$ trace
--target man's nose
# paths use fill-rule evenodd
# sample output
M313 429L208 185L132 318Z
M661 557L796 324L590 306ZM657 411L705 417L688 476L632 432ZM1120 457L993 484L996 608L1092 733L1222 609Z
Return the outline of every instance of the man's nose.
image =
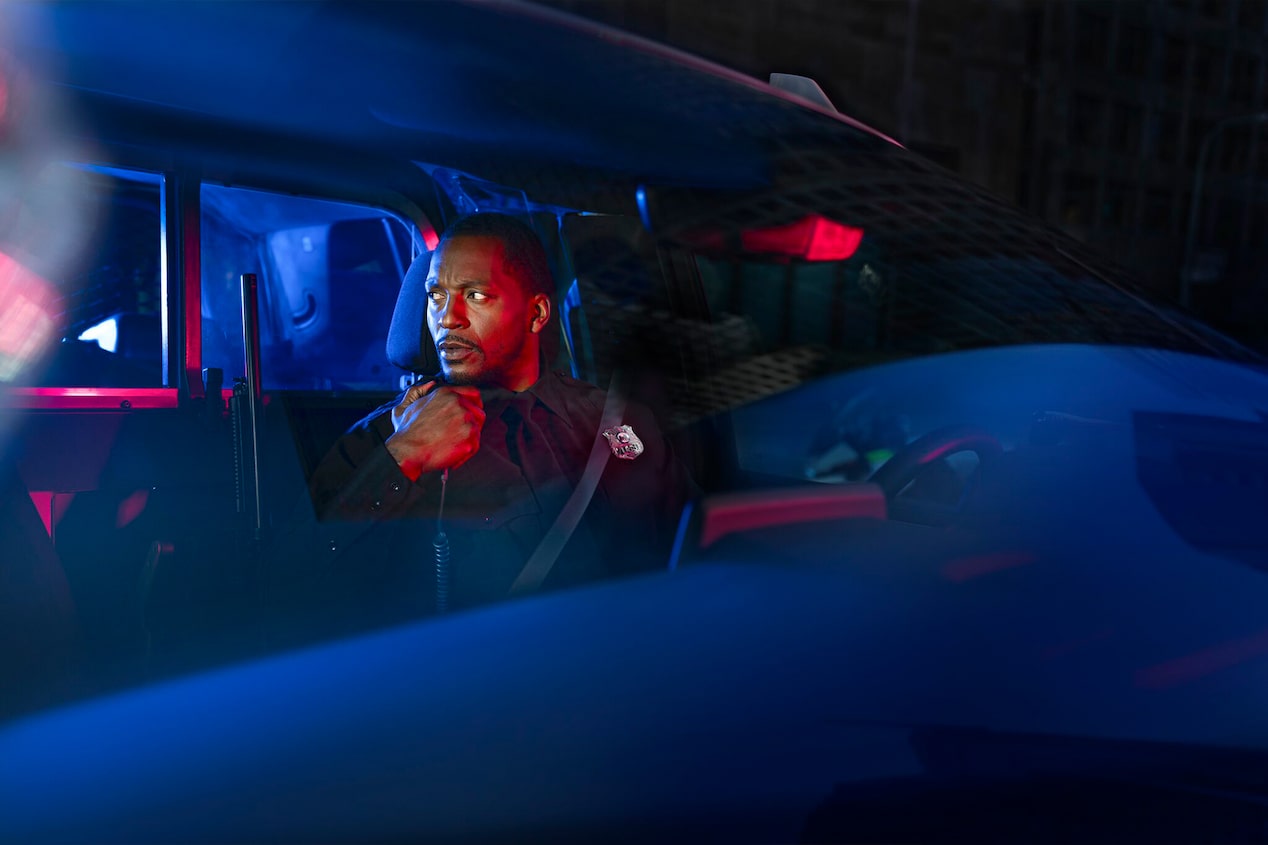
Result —
M445 304L440 313L438 322L441 327L448 329L458 328L466 325L465 310L461 297L448 297Z

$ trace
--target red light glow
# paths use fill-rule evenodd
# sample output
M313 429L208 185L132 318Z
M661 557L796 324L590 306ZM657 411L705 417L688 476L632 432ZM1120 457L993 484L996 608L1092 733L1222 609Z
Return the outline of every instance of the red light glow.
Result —
M1137 686L1148 689L1163 689L1178 686L1199 680L1215 673L1239 666L1253 660L1261 660L1268 652L1268 631L1262 631L1247 637L1222 643L1206 649L1137 671L1135 679Z
M0 399L0 406L36 410L103 410L107 409L130 410L179 407L178 393L175 388L111 388L89 387L18 387L7 390Z
M5 253L0 252L0 381L10 381L39 355L54 338L56 325L52 305L57 295L51 285Z
M710 497L702 506L704 516L699 545L705 549L725 536L766 527L846 519L886 519L887 503L881 488L871 484L862 483L847 485L826 485L810 488L791 488L783 490L721 494Z
M963 583L982 576L1031 564L1036 561L1035 555L1025 551L986 554L956 559L943 565L942 574L945 579L953 583Z
M36 508L47 533L52 538L53 524L52 505L53 493L48 491L28 491L29 496Z
M123 528L135 521L143 512L148 502L150 490L144 488L134 492L123 500L118 506L116 528Z
M741 236L741 247L748 252L776 254L802 258L808 261L840 261L849 259L857 251L864 234L863 230L834 222L820 215L810 215L795 223L778 227L745 231Z

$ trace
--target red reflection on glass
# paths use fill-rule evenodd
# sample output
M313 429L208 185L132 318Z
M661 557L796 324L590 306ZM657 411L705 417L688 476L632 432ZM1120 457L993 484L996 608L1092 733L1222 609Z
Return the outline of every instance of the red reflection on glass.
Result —
M741 236L741 245L746 252L769 253L802 258L809 261L837 261L849 259L857 250L864 235L863 230L834 222L820 215L810 215L794 223L784 226L744 231Z
M144 511L149 499L150 489L143 488L134 492L123 500L118 506L116 528L123 528L135 521Z
M1025 551L986 554L956 559L943 565L942 574L945 579L954 583L962 583L989 574L1030 564L1036 561L1035 554Z
M1236 667L1252 660L1261 659L1268 653L1268 629L1240 639L1228 641L1200 651L1138 670L1135 676L1136 686L1148 689L1162 689L1190 683L1224 670Z
M40 354L54 338L56 325L53 315L56 293L50 284L5 253L0 252L0 381L10 381Z
M725 536L765 527L847 519L887 519L887 503L881 488L870 484L822 485L816 487L721 494L710 497L702 504L704 518L699 545L705 549Z
M28 491L29 496L36 508L47 533L51 539L53 527L52 507L53 493L46 491Z

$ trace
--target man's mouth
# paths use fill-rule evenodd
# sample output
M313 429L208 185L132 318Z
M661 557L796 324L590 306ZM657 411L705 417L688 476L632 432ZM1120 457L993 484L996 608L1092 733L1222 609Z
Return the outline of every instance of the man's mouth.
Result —
M446 362L453 363L460 362L476 352L476 347L461 342L450 340L445 340L436 345L441 358Z

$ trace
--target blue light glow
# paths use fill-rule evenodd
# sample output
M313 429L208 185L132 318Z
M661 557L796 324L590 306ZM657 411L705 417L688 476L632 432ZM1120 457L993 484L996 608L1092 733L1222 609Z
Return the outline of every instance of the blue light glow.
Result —
M648 232L651 233L652 229L645 187L641 185L636 189L636 201L641 221Z

